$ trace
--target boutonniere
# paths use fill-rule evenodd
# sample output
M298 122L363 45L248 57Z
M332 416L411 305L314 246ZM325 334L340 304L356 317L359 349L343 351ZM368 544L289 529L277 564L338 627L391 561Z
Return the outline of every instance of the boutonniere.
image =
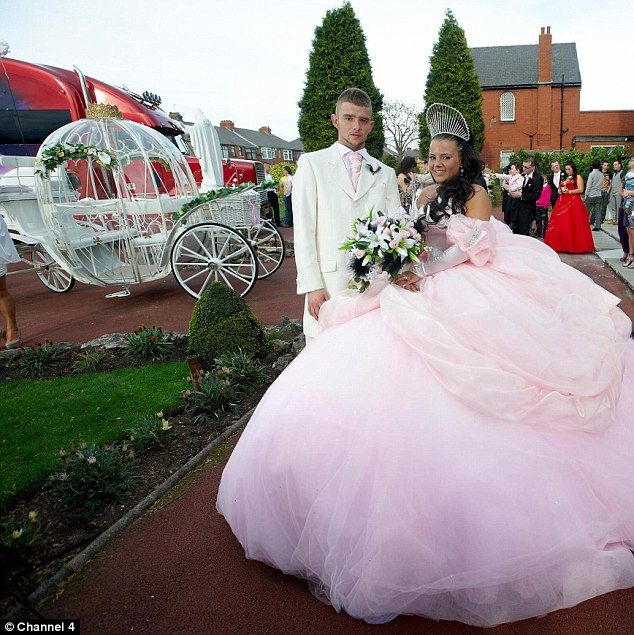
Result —
M381 167L382 166L378 164L374 165L370 163L366 163L367 167L371 173L372 174L374 175L380 171Z

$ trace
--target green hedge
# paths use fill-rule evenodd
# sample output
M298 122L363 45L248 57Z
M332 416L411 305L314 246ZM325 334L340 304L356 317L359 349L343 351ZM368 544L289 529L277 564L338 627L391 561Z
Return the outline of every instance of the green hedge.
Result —
M613 160L622 159L625 168L627 165L627 152L625 147L620 146L608 151L603 148L594 148L589 152L582 152L572 149L558 151L544 152L526 150L522 149L511 155L509 162L516 161L523 161L525 157L533 155L537 162L538 172L542 174L550 174L550 161L557 159L563 171L565 161L572 160L575 164L578 172L584 179L590 169L593 160L608 161L610 165L610 171L612 171Z

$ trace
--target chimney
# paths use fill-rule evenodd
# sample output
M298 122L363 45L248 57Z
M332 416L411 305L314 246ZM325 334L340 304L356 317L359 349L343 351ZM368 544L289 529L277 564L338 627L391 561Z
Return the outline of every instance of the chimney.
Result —
M545 27L541 27L541 32L539 36L538 57L538 83L548 83L552 82L552 36L550 32L550 26Z
M220 127L233 131L234 129L234 122L230 120L222 120L220 123Z
M267 126L263 126L259 128L259 132L263 133L264 134L271 134L271 128Z

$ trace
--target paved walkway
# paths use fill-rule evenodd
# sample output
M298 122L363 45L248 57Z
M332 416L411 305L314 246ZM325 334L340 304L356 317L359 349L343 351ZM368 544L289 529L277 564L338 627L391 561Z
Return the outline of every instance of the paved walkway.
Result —
M617 226L603 223L601 232L593 232L597 254L601 259L606 264L628 285L631 290L634 290L634 269L627 268L623 267L619 259L623 256L623 251L619 239Z
M401 616L387 625L372 626L338 613L312 596L305 582L243 557L244 553L222 517L213 508L224 461L238 437L228 442L213 458L145 516L106 548L68 587L60 597L42 608L46 616L61 618L81 618L82 634L117 635L124 633L143 633L159 635L280 633L284 634L359 633L448 635L486 632L480 629L453 622L438 622L421 618ZM501 626L488 632L517 635L551 634L564 635L596 634L629 635L634 631L634 588L601 596L578 606L539 618Z

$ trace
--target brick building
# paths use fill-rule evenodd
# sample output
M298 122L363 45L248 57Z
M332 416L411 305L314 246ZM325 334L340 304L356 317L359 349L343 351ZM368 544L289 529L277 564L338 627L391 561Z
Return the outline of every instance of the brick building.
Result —
M256 130L237 128L232 120L224 120L220 122L220 127L216 127L219 136L224 158L233 157L265 161L273 164L283 162L296 162L301 152L296 142L289 142L273 134L269 126L263 126Z
M511 153L520 149L550 151L572 147L581 151L587 151L594 147L625 146L629 155L634 154L634 110L614 111L580 111L581 78L575 43L553 44L550 27L542 27L537 45L502 46L470 48L482 90L485 142L480 156L487 165L496 169L506 164Z
M234 122L230 120L222 120L219 126L214 126L219 138L223 159L234 158L267 162L272 164L283 162L289 162L296 163L299 157L303 152L303 145L300 139L289 142L272 134L270 127L264 126L257 131L248 129L236 128ZM178 112L170 112L169 117L179 122L184 126L192 126L193 122L184 121L182 115ZM189 136L185 135L184 143L189 144ZM188 151L193 155L193 148L188 147Z

